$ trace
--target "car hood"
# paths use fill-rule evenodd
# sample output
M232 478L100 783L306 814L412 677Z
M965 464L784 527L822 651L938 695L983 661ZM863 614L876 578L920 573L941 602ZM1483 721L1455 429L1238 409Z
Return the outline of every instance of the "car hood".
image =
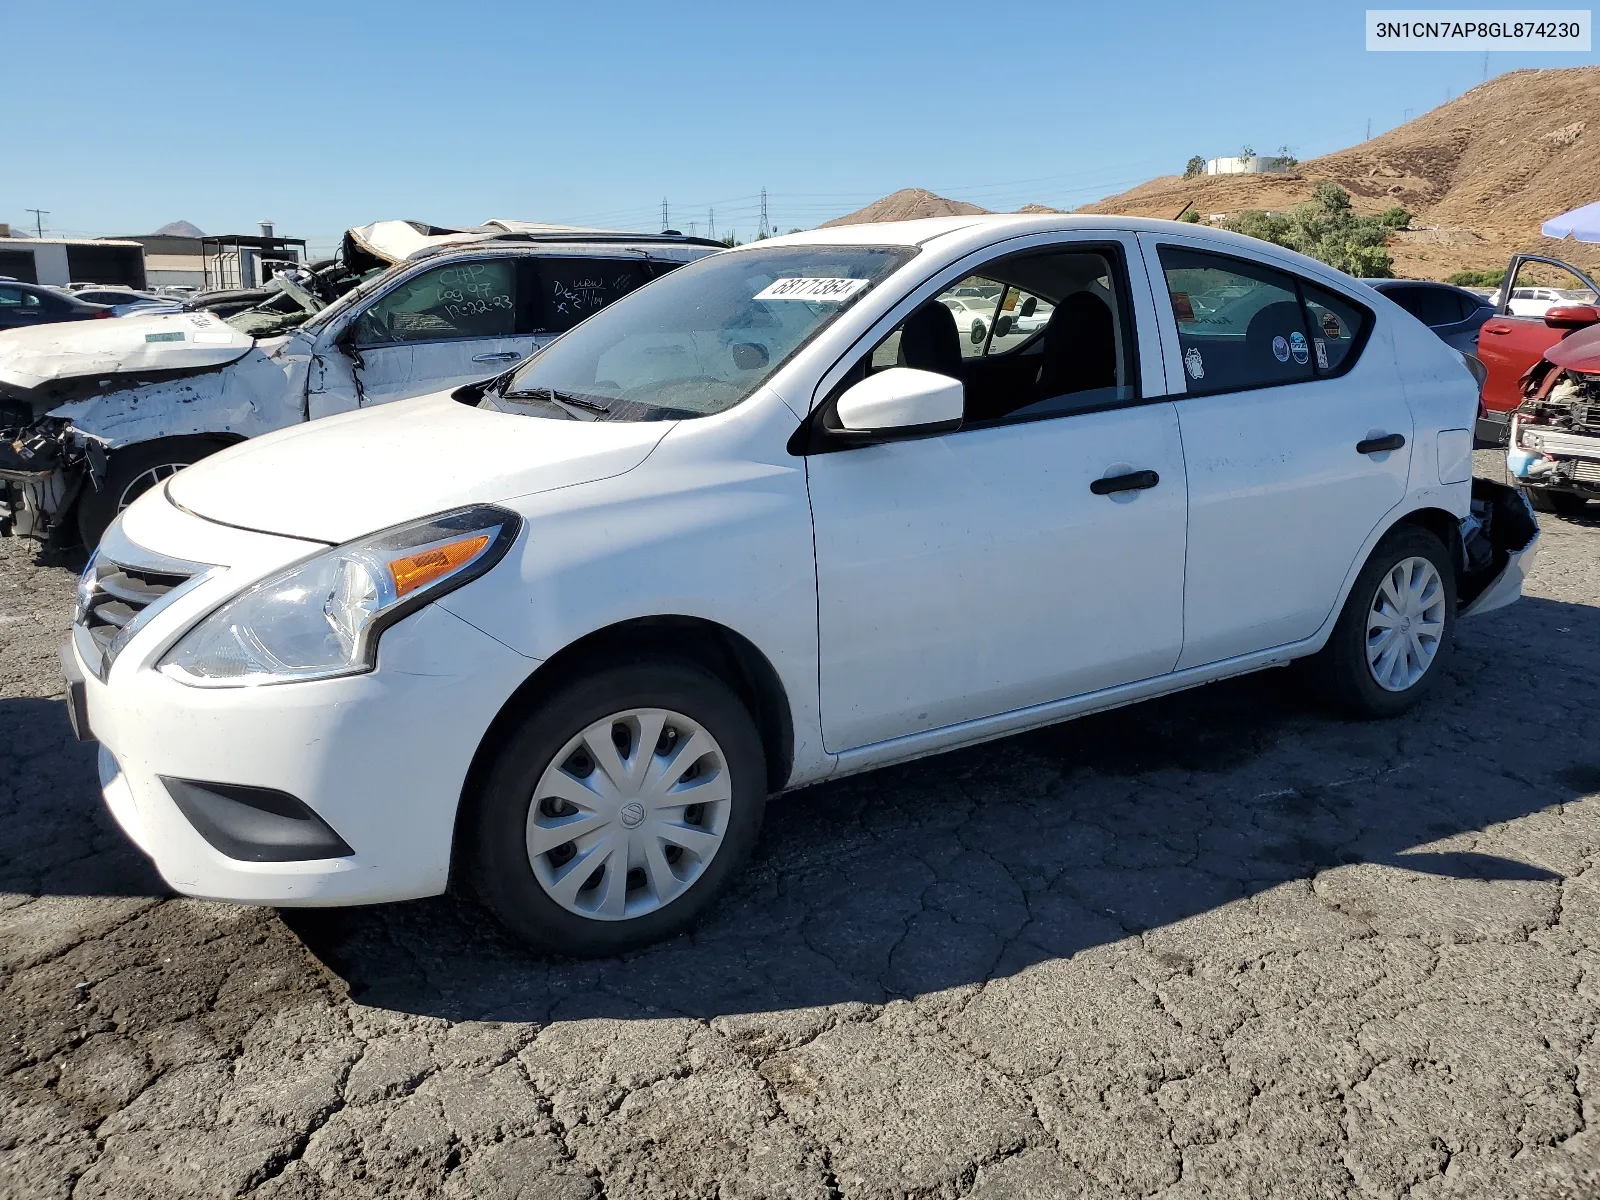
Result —
M640 465L675 423L571 421L481 410L459 403L445 392L294 426L232 447L180 472L165 489L172 502L201 517L242 528L338 544L390 526L468 504L494 502L622 474Z
M1600 325L1574 332L1545 351L1545 358L1560 368L1586 373L1600 373Z
M155 370L205 370L240 359L256 341L209 313L196 312L55 323L0 333L0 383L27 390L55 380Z

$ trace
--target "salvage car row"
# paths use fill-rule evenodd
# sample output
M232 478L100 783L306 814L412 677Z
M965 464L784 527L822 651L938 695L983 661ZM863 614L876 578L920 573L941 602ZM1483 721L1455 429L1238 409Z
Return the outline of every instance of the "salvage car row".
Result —
M185 387L259 356L294 387L272 391L280 426L155 482L112 519L82 579L65 667L75 728L100 743L100 780L113 815L179 892L250 902L316 906L399 900L468 885L527 940L572 954L606 954L678 932L711 907L754 844L767 795L1296 660L1319 695L1356 716L1393 716L1421 700L1448 660L1456 620L1514 601L1539 532L1518 492L1471 478L1481 378L1473 363L1383 296L1314 260L1228 232L1157 220L1053 216L967 217L821 230L716 253L678 238L585 243L607 265L573 265L570 235L486 233L472 247L428 247L312 316L271 349L304 362L292 375L230 324L155 325L208 369L140 383ZM487 346L437 371L426 395L364 411L442 326L456 338L487 329ZM118 425L145 420L142 399L119 410ZM981 337L956 316L985 308Z

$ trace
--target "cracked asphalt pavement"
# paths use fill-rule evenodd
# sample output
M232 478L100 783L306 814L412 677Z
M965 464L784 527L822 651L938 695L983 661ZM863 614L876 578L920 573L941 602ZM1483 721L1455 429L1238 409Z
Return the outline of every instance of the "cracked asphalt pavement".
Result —
M1280 670L807 791L773 802L756 859L714 917L692 935L619 960L572 964L526 953L472 904L449 897L386 908L284 912L174 899L103 811L90 748L70 741L54 654L69 621L75 562L38 561L32 544L0 541L0 1197L723 1197L1591 1197L1600 1195L1600 606L1600 514L1583 522L1546 517L1542 556L1522 604L1464 624L1451 670L1421 710L1393 723L1351 724L1328 718Z

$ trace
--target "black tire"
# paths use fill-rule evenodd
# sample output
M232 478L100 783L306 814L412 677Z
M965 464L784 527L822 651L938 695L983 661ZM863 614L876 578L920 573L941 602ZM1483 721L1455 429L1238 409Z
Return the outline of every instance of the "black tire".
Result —
M612 955L678 934L700 919L747 859L758 838L766 797L766 769L760 736L750 714L731 689L706 670L685 661L662 660L601 668L559 689L531 712L507 738L477 799L469 831L468 882L487 906L516 935L538 948L580 958ZM535 876L527 848L529 810L542 774L573 737L595 722L632 708L666 708L699 723L718 742L730 773L732 797L727 827L721 845L688 890L652 912L621 920L603 920L572 913L549 895Z
M1343 714L1360 719L1390 718L1404 713L1419 702L1442 673L1452 652L1456 613L1456 578L1451 556L1437 537L1418 526L1403 526L1387 534L1375 548L1356 579L1326 647L1306 662L1307 673L1319 695ZM1420 678L1403 691L1391 691L1377 683L1367 657L1368 616L1382 581L1395 566L1412 557L1427 559L1439 574L1444 590L1444 627L1434 657Z
M223 444L213 439L202 437L176 437L138 444L109 453L104 477L98 490L86 484L76 507L77 526L85 548L92 550L98 543L107 528L123 507L160 480L144 478L152 471L159 471L170 466L187 466L223 448Z
M1530 487L1525 489L1532 507L1537 511L1565 516L1577 516L1583 514L1588 506L1586 497L1573 493L1538 487Z

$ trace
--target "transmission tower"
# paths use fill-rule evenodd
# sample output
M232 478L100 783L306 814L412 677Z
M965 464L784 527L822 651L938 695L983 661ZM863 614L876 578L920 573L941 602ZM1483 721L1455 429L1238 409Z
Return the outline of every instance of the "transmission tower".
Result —
M757 238L763 239L771 235L768 219L768 203L767 190L763 187L760 193L760 211Z
M661 230L665 231L670 228L668 200L664 197L662 201L661 210Z
M716 229L714 217L714 208L708 208L708 237L712 240L716 240Z

